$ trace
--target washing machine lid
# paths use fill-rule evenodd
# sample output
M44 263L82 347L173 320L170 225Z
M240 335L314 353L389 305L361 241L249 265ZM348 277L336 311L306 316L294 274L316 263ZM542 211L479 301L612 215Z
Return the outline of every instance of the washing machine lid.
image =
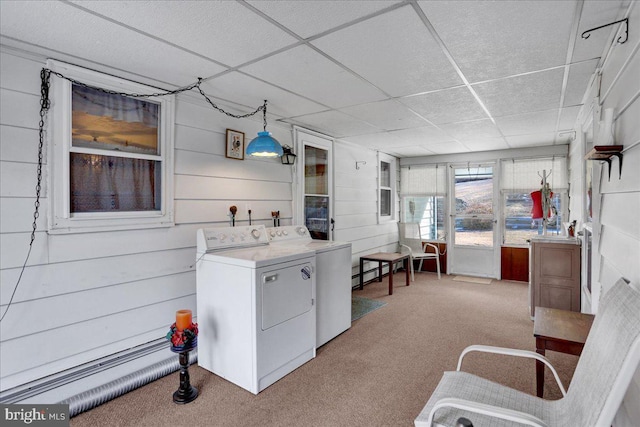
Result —
M253 247L240 249L209 252L204 255L204 260L249 268L257 268L265 266L275 265L281 263L309 258L313 258L316 254L313 250L304 248L296 245L267 245L265 246Z

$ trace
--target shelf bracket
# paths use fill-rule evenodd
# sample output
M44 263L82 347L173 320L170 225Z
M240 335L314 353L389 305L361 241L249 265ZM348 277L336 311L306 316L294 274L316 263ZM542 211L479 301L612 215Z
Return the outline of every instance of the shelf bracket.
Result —
M612 156L616 156L619 160L619 180L621 177L621 173L622 167L623 157L622 153L613 153ZM608 165L608 181L610 181L611 177L611 165L612 161L610 157L605 159L600 159L603 161L607 163Z
M626 19L619 20L608 24L603 25L584 31L581 36L584 40L590 37L590 32L603 28L619 23L624 22L625 24L624 35L622 36L618 37L617 42L621 44L624 44L628 39L628 18L624 18ZM620 41L623 37L624 36L624 40Z
M608 146L594 146L592 150L585 156L585 160L597 160L602 161L607 163L609 168L608 171L609 182L611 175L611 157L614 156L619 159L619 180L621 177L622 166L623 160L623 152L622 154L623 146L621 145L614 145Z

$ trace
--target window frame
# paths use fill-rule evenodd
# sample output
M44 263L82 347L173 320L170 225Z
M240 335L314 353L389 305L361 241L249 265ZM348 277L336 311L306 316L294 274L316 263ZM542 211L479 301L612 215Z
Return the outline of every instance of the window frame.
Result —
M395 222L397 221L398 212L397 201L397 171L396 158L384 153L378 152L377 159L378 184L377 193L378 197L377 210L378 223ZM384 215L381 213L382 209L382 191L390 191L390 215ZM386 186L382 185L382 163L385 163L389 164L389 172L390 186Z
M48 176L49 198L48 233L58 234L166 227L174 226L173 174L174 138L175 117L174 112L174 95L144 98L160 105L158 136L159 155L136 154L96 149L73 149L72 144L72 82L52 75L50 91L51 106L47 123L47 130L50 135L51 140L48 158L49 170ZM126 211L79 213L71 213L70 174L70 154L76 152L109 156L146 159L160 162L161 169L160 210L144 211ZM51 70L88 85L124 93L156 93L158 89L88 69L49 59L46 66Z

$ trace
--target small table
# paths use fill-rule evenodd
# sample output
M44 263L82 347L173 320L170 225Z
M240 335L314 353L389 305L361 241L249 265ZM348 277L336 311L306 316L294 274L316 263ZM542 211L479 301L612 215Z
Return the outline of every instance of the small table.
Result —
M381 252L360 257L360 268L359 272L360 286L361 291L363 288L363 267L364 261L373 261L378 262L379 273L378 278L381 283L382 279L382 273L383 263L387 263L389 266L389 295L393 295L393 264L399 261L403 261L403 265L406 273L406 286L410 286L409 261L409 254L393 253L385 253Z
M534 328L534 335L536 339L536 352L544 356L546 350L550 350L575 355L580 355L594 319L594 315L580 313L571 311L548 308L544 307L535 307ZM545 366L541 361L536 361L536 389L538 397L543 397L544 377L544 370Z

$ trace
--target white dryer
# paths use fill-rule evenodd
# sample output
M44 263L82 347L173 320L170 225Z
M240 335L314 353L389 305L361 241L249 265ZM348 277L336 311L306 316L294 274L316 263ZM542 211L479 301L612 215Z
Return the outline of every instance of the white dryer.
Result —
M319 347L351 327L352 257L352 246L350 242L329 241L312 239L308 230L305 226L283 226L266 229L271 246L281 245L292 246L314 251L316 255L316 268L317 272L316 283L317 294L316 321L316 347Z
M251 392L256 394L308 361L315 357L316 329L316 316L315 253L309 249L269 245L265 227L261 226L198 229L197 235L197 318L199 326L198 349L198 362L200 366Z

